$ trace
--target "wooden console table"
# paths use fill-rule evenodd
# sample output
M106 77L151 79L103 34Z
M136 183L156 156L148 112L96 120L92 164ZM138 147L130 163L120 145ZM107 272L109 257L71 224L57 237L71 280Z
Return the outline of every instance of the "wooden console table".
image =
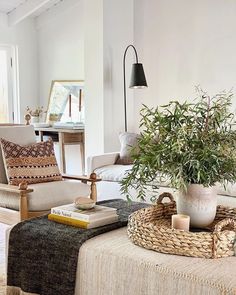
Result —
M66 173L66 168L65 149L65 145L75 144L79 144L80 146L81 160L82 170L82 174L86 173L85 172L85 164L84 143L84 129L67 129L48 127L34 127L35 131L39 136L40 140L43 141L43 137L46 136L51 136L53 140L54 141L58 141L59 143L60 157L60 169L62 173Z

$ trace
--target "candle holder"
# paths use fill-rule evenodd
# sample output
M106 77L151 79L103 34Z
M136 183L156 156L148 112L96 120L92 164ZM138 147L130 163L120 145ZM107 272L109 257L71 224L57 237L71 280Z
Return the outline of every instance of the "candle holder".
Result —
M190 216L182 214L175 214L173 215L172 216L172 229L182 230L185 231L189 231L190 225Z

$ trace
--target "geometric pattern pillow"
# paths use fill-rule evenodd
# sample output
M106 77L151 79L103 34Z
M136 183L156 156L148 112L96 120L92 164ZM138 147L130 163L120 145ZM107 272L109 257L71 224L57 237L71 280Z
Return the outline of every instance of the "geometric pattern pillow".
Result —
M45 182L58 181L63 180L59 170L55 156L53 144L53 141L51 140L46 141L24 146L10 142L4 139L1 139L1 145L3 157L5 165L6 173L8 179L8 183L14 185L18 185L24 180L29 184Z

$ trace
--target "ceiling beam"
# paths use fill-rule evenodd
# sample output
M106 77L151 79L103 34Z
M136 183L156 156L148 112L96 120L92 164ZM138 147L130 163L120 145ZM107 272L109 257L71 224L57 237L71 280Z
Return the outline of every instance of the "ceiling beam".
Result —
M35 18L36 29L38 29L43 26L45 25L53 19L53 18L63 14L66 10L78 6L76 5L81 5L80 1L76 0L65 0L67 1L62 1L53 6L52 9L50 9L41 14Z
M15 25L31 15L46 4L51 0L29 0L31 1L27 1L20 5L18 7L8 14L8 22L9 26L11 26Z

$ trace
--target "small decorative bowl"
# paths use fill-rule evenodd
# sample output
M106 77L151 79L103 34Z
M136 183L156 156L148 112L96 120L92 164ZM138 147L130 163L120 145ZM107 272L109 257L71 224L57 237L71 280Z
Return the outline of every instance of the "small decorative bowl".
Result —
M96 203L96 202L88 197L79 197L75 199L74 203L75 207L79 209L86 210L94 208L94 207Z

